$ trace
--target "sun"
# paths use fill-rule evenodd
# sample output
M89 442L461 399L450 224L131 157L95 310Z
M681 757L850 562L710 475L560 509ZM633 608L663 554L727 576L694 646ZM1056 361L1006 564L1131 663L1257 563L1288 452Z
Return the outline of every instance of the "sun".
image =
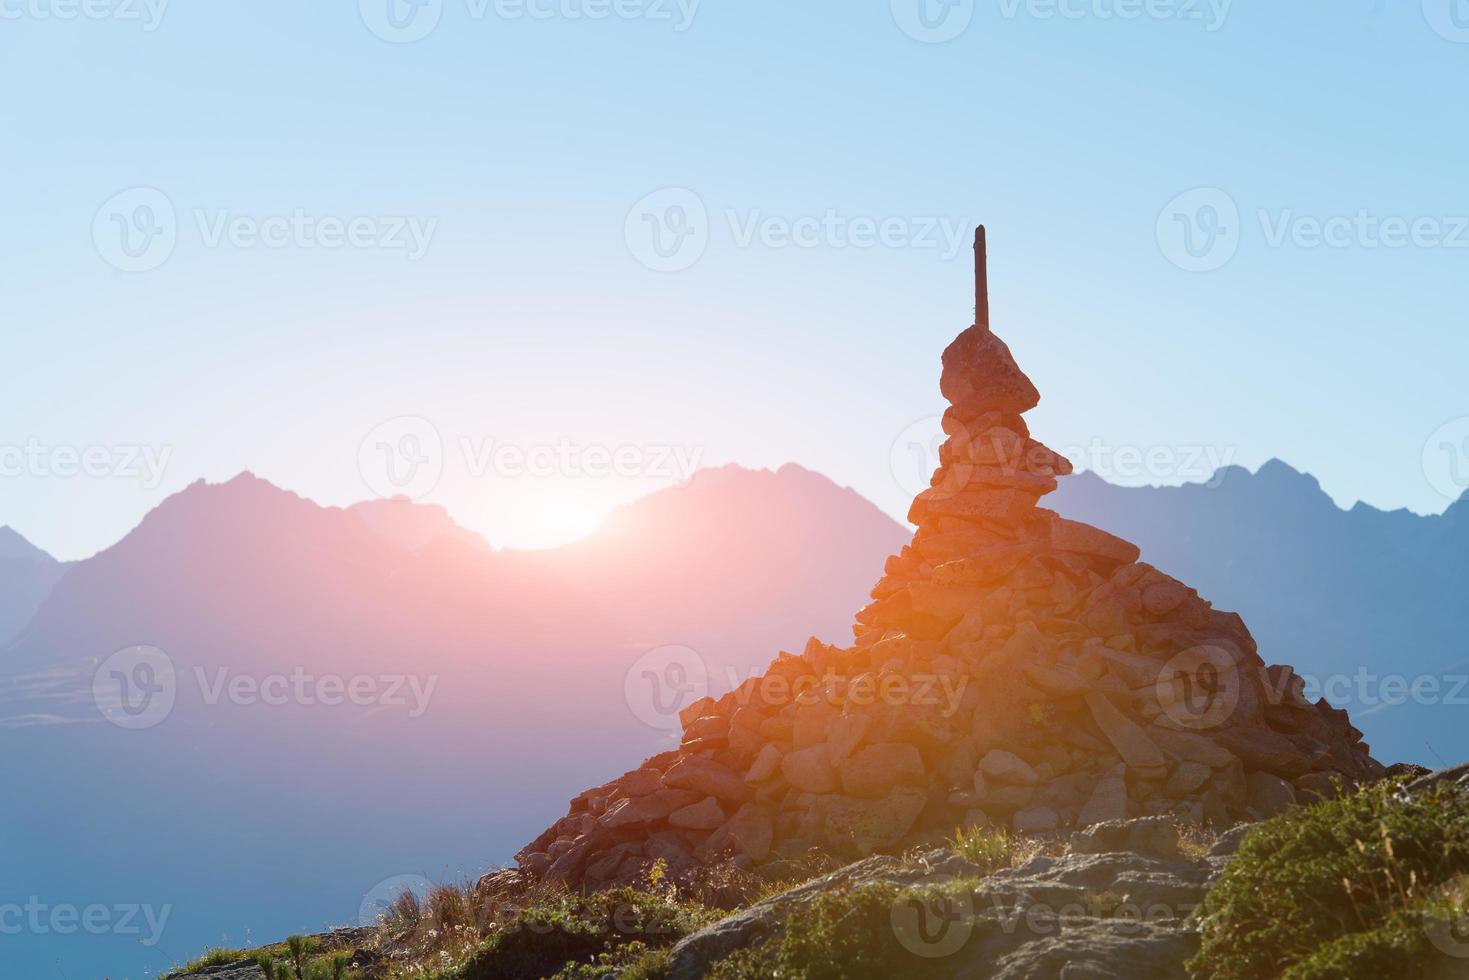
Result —
M481 506L480 530L498 548L521 550L540 550L558 547L583 539L597 530L611 511L622 501L609 487L599 485L601 481L579 480L530 480L515 482Z

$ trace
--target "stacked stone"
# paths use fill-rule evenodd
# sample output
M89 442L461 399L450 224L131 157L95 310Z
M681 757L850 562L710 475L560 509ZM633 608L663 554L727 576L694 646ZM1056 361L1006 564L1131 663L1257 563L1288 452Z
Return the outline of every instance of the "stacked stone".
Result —
M967 824L1042 833L1149 814L1227 827L1383 774L1343 711L1303 698L1303 682L1287 667L1266 667L1240 616L1215 610L1193 590L1146 564L1126 541L1037 506L1072 467L1032 437L1021 415L1038 404L1040 395L988 324L983 302L978 321L944 352L941 389L948 402L939 470L912 506L913 543L889 559L869 605L857 615L854 646L834 647L812 639L800 655L781 653L765 673L718 699L705 698L682 711L683 744L573 801L569 814L517 855L523 867L541 877L594 888L638 879L658 860L674 875L726 857L751 866L802 858L813 850L853 857L927 842Z

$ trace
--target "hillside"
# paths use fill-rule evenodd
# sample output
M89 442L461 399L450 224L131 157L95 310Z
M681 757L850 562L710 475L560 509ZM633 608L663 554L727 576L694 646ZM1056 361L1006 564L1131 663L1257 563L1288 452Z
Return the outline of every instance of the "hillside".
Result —
M0 643L13 636L26 625L64 572L64 566L9 527L0 527Z

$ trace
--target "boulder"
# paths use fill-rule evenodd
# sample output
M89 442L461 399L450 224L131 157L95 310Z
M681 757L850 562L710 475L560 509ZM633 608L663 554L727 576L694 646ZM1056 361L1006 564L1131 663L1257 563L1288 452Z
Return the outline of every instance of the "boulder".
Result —
M780 765L782 754L775 745L766 743L760 750L745 777L746 783L758 783L766 780L776 773Z
M1249 804L1256 809L1262 817L1271 817L1283 812L1296 804L1296 793L1291 783L1275 775L1264 772L1251 772L1246 777Z
M1109 699L1097 692L1090 692L1084 697L1092 717L1114 748L1129 766L1147 773L1161 773L1166 770L1166 759L1141 726L1124 716Z
M1302 802L1333 799L1341 795L1342 788L1350 782L1343 774L1331 772L1313 772L1297 778L1293 782L1297 801Z
M922 524L929 516L948 516L970 521L984 520L1001 521L1013 521L1033 506L1040 494L1036 492L1013 489L992 489L982 488L966 489L957 493L939 487L919 494L909 511L909 522Z
M1126 765L1118 765L1099 781L1081 810L1076 821L1077 827L1083 827L1122 820L1128 816L1129 797L1125 777Z
M1154 723L1146 728L1145 732L1151 740L1167 754L1176 759L1200 763L1215 769L1224 768L1238 761L1235 755L1219 744L1202 735L1170 729Z
M888 796L899 784L924 784L927 774L922 757L913 745L899 743L888 743L868 746L840 766L840 780L843 792L848 796L870 799L881 799Z
M774 822L771 810L767 807L757 804L746 804L721 828L709 839L708 848L714 854L726 847L732 848L736 854L743 855L754 861L763 861L770 855L774 834Z
M1132 820L1113 821L1096 825L1072 834L1067 848L1074 854L1098 854L1118 852L1127 852L1165 860L1173 860L1181 857L1178 826L1171 820L1161 817L1145 817Z
M842 796L828 797L824 804L824 830L829 841L864 855L897 845L910 830L927 803L927 795L917 790L898 789L883 800L862 800Z
M686 789L696 793L734 802L742 802L750 796L749 788L741 777L726 767L710 759L696 756L685 756L662 776L664 786L673 789Z
M1022 668L1025 676L1040 689L1057 698L1073 697L1084 694L1091 689L1091 684L1076 671L1066 667L1050 666L1039 664L1029 664Z
M799 791L820 794L835 792L838 784L836 772L831 764L829 752L825 744L813 746L786 754L780 761L780 770L787 783Z
M839 710L827 702L818 700L812 703L800 705L794 718L792 735L794 746L798 751L825 743L832 728L840 716Z
M679 711L679 717L681 725L686 727L708 714L717 712L718 704L713 698L705 696L698 699Z
M1192 593L1187 587L1175 581L1170 580L1152 583L1143 590L1142 599L1144 608L1150 615L1159 617L1168 615L1189 599Z
M650 823L664 819L674 812L698 799L698 794L689 791L662 789L648 796L623 799L612 805L597 821L600 827L609 830Z
M718 714L712 714L700 718L685 727L684 734L684 739L688 741L703 739L725 739L730 731L731 723L729 718Z
M832 726L827 741L830 760L833 765L841 765L852 753L861 742L872 722L872 715L865 713L841 716Z
M644 768L627 773L617 783L618 788L629 796L634 797L646 796L662 788L662 772L656 769Z
M1201 763L1186 761L1178 764L1170 774L1165 787L1165 793L1176 799L1187 797L1196 792L1213 774L1212 768Z
M990 412L1019 415L1039 405L1040 393L1016 363L1007 345L984 325L976 325L961 333L942 354L943 370L940 384L941 392L955 408L955 415L961 419L976 419Z
M715 830L726 822L726 815L716 799L712 797L707 797L700 802L685 807L671 813L668 819L669 824L675 828L694 830Z
M1264 727L1235 727L1218 732L1215 736L1220 744L1242 760L1248 769L1265 771L1289 779L1304 775L1313 768L1313 761L1291 738Z
M1140 551L1137 546L1099 529L1077 522L1057 517L1050 524L1050 546L1056 550L1094 556L1122 564L1127 564L1137 561Z
M681 834L673 832L660 832L653 835L648 839L644 847L645 856L649 862L662 861L669 873L682 874L694 866L694 859Z
M1052 831L1059 827L1060 819L1055 811L1047 807L1032 807L1017 812L1013 819L1013 829L1019 833L1036 833Z
M979 764L979 772L983 774L987 783L1032 787L1039 781L1039 776L1035 769L1018 756L1010 752L996 749L986 754Z

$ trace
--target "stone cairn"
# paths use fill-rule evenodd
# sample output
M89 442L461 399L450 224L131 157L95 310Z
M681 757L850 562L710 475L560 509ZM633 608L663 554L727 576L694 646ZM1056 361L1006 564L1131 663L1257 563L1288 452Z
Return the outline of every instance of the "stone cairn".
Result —
M671 875L725 859L753 868L819 851L849 858L931 842L965 825L1044 833L1143 815L1173 815L1184 821L1225 827L1384 775L1344 712L1303 697L1303 682L1288 666L1266 666L1240 616L1212 609L1195 591L1139 560L1138 547L1037 506L1072 465L1031 437L1022 414L1039 404L1039 393L989 326L984 228L976 238L976 322L944 351L941 390L948 402L939 469L910 509L916 537L886 565L870 604L856 615L855 645L837 648L812 638L799 656L782 652L764 673L717 699L705 697L681 711L682 744L572 801L569 813L517 855L523 869L539 878L591 889L640 879L660 858Z

